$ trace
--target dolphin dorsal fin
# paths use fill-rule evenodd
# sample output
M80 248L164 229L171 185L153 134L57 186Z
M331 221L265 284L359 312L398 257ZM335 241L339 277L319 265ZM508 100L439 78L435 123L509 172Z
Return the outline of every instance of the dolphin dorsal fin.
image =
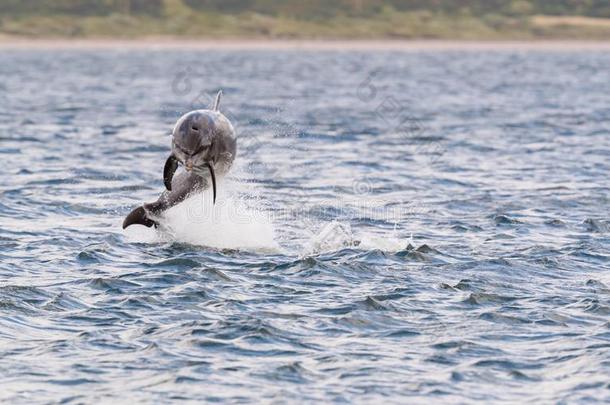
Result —
M215 98L215 99L212 110L215 111L219 111L219 108L222 94L222 90L219 90Z

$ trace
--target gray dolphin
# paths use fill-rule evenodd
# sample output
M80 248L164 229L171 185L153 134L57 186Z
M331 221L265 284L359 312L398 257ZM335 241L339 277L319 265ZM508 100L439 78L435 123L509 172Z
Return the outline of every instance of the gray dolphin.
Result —
M161 213L183 201L191 194L208 188L212 185L214 203L216 198L216 175L223 176L229 171L235 158L236 150L236 134L230 122L219 110L220 99L223 92L219 91L212 108L192 111L182 116L175 125L172 134L172 151L165 164L164 168L163 179L166 189L155 202L143 204L132 211L126 217L122 225L124 229L133 224L140 224L148 227L157 226ZM179 165L184 166L185 171L174 176Z

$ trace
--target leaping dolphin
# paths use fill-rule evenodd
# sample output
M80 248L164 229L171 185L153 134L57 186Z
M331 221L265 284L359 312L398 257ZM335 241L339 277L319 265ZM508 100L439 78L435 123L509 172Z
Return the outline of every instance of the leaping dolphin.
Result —
M134 224L140 224L149 227L158 226L160 217L163 212L183 201L192 193L207 189L211 185L213 189L213 201L216 201L216 175L224 176L231 168L236 152L236 137L234 129L230 122L219 110L222 91L218 91L212 108L192 111L184 115L176 122L172 134L172 151L164 166L163 181L166 189L155 202L146 203L132 211L128 214L123 223L123 229ZM185 171L174 176L179 165L184 166Z

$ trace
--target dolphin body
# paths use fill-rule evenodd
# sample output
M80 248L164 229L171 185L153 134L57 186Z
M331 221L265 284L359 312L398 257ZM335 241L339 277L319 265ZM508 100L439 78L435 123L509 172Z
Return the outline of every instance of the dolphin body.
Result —
M219 110L220 99L223 92L219 91L212 108L192 111L182 116L176 123L172 133L172 151L165 164L163 178L166 189L156 201L144 204L136 208L127 215L122 225L124 229L133 224L139 224L149 227L153 226L157 227L161 216L163 212L185 200L191 194L212 187L214 194L214 203L216 198L216 175L223 176L230 170L236 154L236 137L234 129L230 122ZM184 166L185 171L174 176L179 165Z

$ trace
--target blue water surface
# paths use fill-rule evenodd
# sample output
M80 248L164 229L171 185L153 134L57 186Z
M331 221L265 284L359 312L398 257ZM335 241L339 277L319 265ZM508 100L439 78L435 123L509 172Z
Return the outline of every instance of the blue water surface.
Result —
M0 400L15 403L147 402L192 401L376 403L435 402L610 402L610 54L606 51L373 51L146 49L113 50L95 49L0 49ZM233 176L222 181L225 205L235 211L212 224L205 213L178 208L165 233L137 227L121 230L122 217L144 201L152 201L163 189L161 170L169 152L171 127L182 113L207 106L218 89L225 90L221 109L232 121L240 138Z

